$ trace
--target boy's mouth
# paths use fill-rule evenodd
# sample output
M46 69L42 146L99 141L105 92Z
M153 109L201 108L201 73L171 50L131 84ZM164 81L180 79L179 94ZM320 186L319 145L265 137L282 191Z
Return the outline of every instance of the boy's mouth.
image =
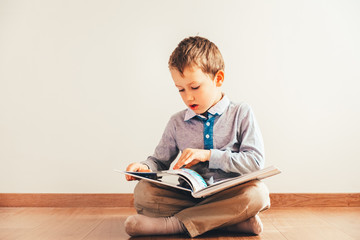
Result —
M197 104L194 104L190 105L190 107L192 110L196 110L197 109L199 105Z

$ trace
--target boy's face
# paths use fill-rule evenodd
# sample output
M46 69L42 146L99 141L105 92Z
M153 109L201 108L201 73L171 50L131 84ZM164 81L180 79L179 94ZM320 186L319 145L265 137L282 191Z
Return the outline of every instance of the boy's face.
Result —
M181 96L185 104L197 114L201 114L205 113L208 109L215 105L222 97L221 89L220 88L223 82L224 78L224 72L220 70L213 79L209 75L204 73L200 68L196 67L188 67L184 68L183 77L178 70L174 69L170 69L171 74L176 87L178 88Z

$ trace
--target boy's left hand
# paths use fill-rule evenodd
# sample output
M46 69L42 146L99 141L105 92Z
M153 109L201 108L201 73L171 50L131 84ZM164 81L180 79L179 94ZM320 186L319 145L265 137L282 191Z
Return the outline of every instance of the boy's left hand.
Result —
M192 166L200 162L204 162L209 161L211 153L210 150L199 149L195 149L187 148L188 149L184 149L178 161L174 166L173 169L178 169L182 167L190 168Z

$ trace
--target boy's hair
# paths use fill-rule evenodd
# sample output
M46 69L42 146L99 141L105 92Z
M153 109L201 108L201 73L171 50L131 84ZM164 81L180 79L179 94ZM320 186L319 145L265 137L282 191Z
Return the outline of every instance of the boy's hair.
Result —
M196 66L200 68L204 73L211 75L214 77L219 70L224 70L225 67L223 58L219 50L216 45L207 39L199 36L185 38L180 42L171 55L168 63L171 70L173 68L179 71L182 76L186 67L191 67Z

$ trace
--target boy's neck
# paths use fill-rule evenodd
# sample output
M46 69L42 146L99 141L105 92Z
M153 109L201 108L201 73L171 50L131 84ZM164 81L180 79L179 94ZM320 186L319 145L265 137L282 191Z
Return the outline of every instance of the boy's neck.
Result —
M203 113L199 114L201 115L207 118L208 118L208 111L218 103L221 101L224 95L225 94L221 92L221 96L220 96L219 100L218 100L208 109Z

